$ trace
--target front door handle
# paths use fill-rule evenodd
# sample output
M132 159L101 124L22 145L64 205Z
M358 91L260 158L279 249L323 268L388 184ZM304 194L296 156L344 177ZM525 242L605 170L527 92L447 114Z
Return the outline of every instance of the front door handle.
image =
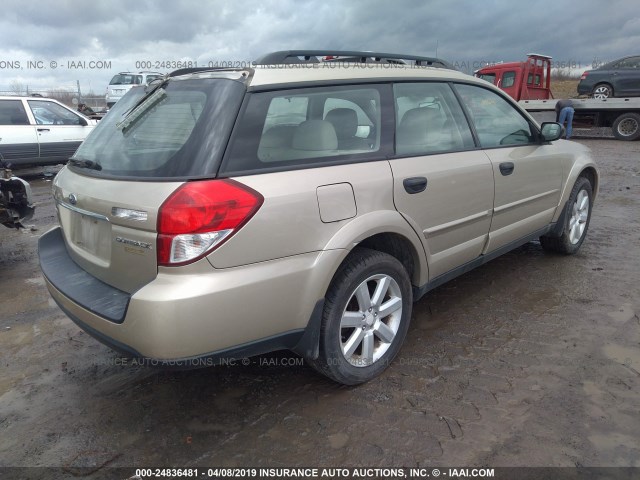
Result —
M48 128L38 128L37 131L40 132L50 131L50 129Z
M420 193L426 189L427 185L427 178L423 177L414 177L408 178L403 180L403 185L407 193L412 194Z
M515 167L513 162L504 162L499 164L500 171L503 176L507 176L513 173Z

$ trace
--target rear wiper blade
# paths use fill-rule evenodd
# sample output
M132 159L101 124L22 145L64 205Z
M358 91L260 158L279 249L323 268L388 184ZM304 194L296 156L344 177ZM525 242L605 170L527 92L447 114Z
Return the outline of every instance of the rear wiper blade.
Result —
M160 87L156 87L148 94L143 97L132 109L127 112L122 120L115 125L117 129L121 130L123 134L137 123L140 118L142 118L143 114L162 101L167 97L167 95L164 89Z
M67 162L72 165L80 168L84 168L91 169L99 171L102 170L102 166L98 163L90 160L72 159L71 159Z

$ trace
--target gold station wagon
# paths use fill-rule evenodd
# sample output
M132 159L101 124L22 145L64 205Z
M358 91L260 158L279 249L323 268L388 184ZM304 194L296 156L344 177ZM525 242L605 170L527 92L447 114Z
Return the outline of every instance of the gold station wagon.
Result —
M53 188L60 225L39 239L40 264L52 296L64 312L83 329L112 348L157 364L199 366L286 348L300 354L317 370L343 384L359 384L379 375L398 353L408 329L413 303L435 287L526 242L539 239L543 249L568 254L577 252L585 238L598 185L598 171L587 147L560 139L562 128L557 122L539 125L508 96L485 81L454 71L446 62L433 58L365 52L287 51L267 55L248 68L186 68L128 92L102 120L55 179Z

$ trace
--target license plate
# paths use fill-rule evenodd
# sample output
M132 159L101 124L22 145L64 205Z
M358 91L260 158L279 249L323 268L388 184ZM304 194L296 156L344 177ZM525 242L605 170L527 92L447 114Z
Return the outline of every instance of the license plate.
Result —
M110 224L106 221L78 213L73 214L72 237L72 242L80 249L103 260L109 260L110 245L109 241L110 237Z

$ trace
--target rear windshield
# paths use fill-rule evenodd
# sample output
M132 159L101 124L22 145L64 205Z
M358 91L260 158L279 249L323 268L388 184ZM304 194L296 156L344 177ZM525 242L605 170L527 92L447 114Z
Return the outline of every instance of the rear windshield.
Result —
M110 82L110 85L135 85L142 84L142 75L122 74L116 74Z
M98 124L72 157L71 168L82 168L95 175L159 179L196 178L211 177L216 171L245 92L244 84L234 80L217 78L213 79L171 80L145 98L145 87L136 87L130 90Z

